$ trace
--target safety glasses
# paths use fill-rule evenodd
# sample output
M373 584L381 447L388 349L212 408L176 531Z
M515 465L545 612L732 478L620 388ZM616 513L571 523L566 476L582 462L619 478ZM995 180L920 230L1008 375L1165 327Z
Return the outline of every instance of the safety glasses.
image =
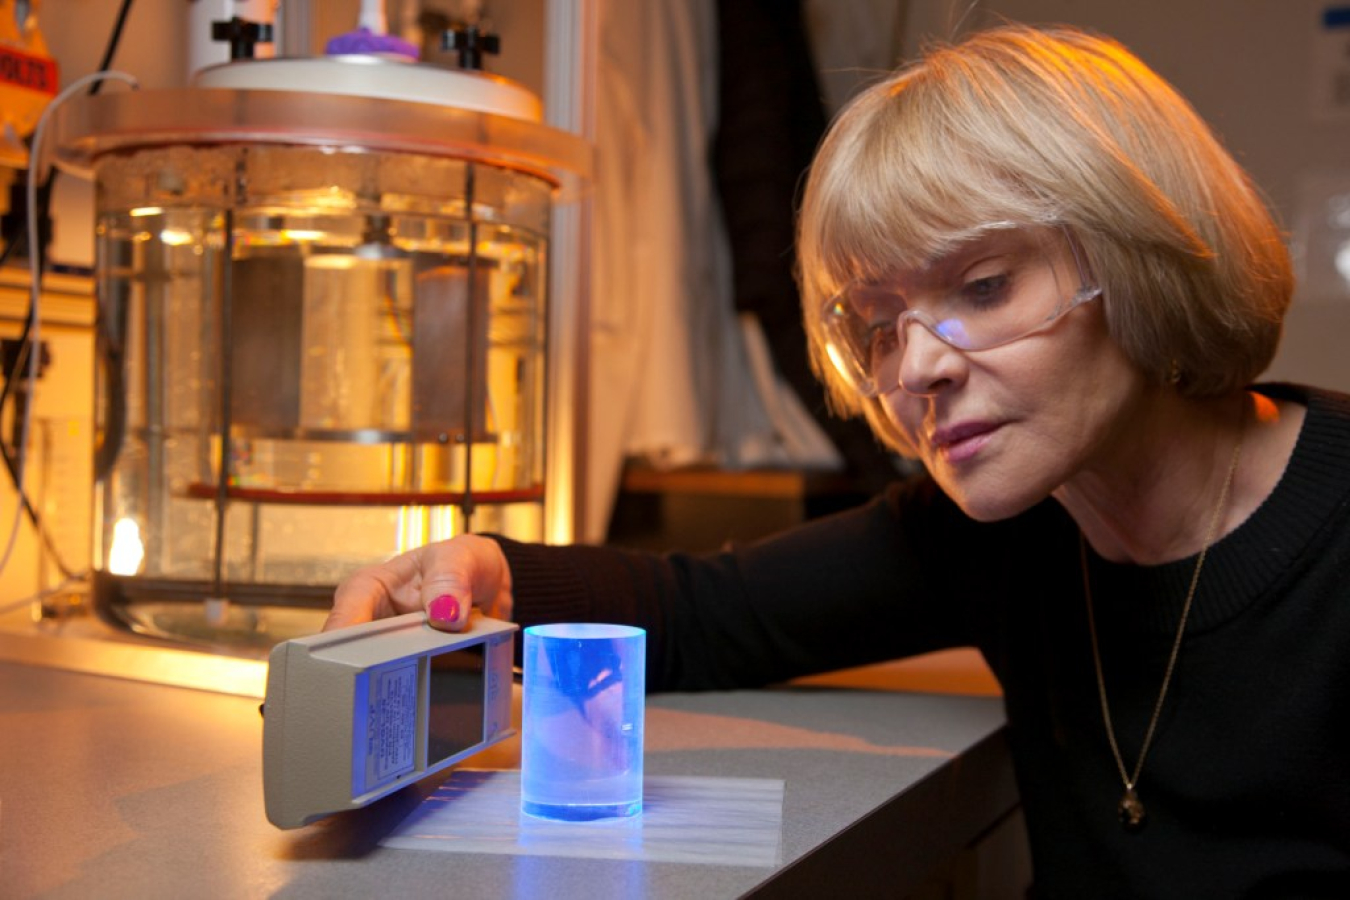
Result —
M910 326L916 324L950 346L969 353L998 348L1044 330L1073 309L1100 296L1102 290L1092 283L1080 248L1067 228L993 223L975 230L975 236L921 269L899 273L880 281L854 280L826 303L821 313L828 357L849 385L865 397L875 397L899 388L899 375Z

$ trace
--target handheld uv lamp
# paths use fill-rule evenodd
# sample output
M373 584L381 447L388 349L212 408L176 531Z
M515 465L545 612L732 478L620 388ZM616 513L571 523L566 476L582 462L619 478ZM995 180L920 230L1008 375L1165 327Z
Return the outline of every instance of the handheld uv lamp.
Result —
M515 624L475 615L464 632L449 633L430 628L423 613L412 613L282 642L270 654L263 718L263 786L267 818L279 828L295 828L336 812L361 807L511 736L511 688Z

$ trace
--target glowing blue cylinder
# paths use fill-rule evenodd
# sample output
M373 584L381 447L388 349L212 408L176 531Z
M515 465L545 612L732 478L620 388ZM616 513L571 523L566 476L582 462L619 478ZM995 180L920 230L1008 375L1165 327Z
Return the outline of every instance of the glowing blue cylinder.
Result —
M645 630L635 627L605 624L565 623L530 626L523 630L522 811L538 817L575 821L629 816L641 813L643 785L643 738L645 695Z

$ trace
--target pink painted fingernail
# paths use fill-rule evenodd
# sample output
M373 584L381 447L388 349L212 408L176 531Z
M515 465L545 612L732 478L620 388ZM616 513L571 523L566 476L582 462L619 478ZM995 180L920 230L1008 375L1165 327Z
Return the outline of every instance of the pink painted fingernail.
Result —
M428 616L435 621L446 624L454 624L460 616L460 603L453 595L445 594L435 598L427 607Z

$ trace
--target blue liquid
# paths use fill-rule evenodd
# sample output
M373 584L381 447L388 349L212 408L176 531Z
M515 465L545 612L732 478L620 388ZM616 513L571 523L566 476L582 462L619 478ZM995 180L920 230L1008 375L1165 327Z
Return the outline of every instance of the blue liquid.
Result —
M631 816L641 812L643 780L643 715L645 707L645 631L633 627L597 624L562 624L526 627L524 634L524 684L522 734L522 810L528 814L551 819L578 821Z
M640 799L632 803L607 805L595 804L554 804L522 801L522 810L529 815L548 819L566 821L593 821L601 819L629 817L641 813L643 804Z

